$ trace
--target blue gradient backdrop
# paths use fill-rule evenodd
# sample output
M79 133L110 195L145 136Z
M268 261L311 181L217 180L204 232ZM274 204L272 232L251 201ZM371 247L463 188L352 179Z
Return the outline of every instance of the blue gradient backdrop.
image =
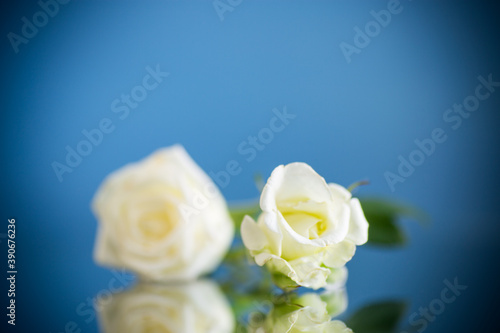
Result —
M6 36L10 32L20 34L23 15L30 19L40 8L35 1L2 5L2 105L1 121L2 163L2 230L5 234L8 217L17 220L17 332L63 332L67 321L74 321L83 332L97 332L97 322L76 314L77 306L106 286L113 273L94 264L91 256L97 223L88 206L95 191L105 175L129 162L142 158L158 148L180 142L206 172L222 170L230 159L239 161L244 171L222 190L229 202L258 196L252 176L259 172L267 177L275 165L305 160L327 179L347 186L360 179L370 179L371 185L358 190L360 195L381 195L412 202L432 215L432 223L425 228L411 221L402 221L411 239L409 246L397 250L363 246L350 264L349 294L351 311L368 302L389 298L406 298L412 303L409 314L439 296L445 279L455 278L470 287L427 328L427 332L478 331L493 330L498 312L499 187L498 156L500 89L492 94L456 131L442 119L445 110L474 92L479 74L500 82L499 9L491 2L441 1L401 1L402 13L393 16L391 22L347 63L338 44L342 42L353 43L355 25L363 28L372 18L369 11L386 9L388 1L243 1L221 20L210 1L74 1L60 7L59 12L16 54ZM399 154L407 157L416 147L413 140L428 138L436 127L444 128L448 139L392 193L384 177L385 171L397 172ZM115 129L60 183L51 166L52 161L64 162L67 145L74 148L84 138L80 131L96 128L103 117L112 119ZM147 66L156 67L171 74L122 121L111 109L111 102L142 82ZM273 108L284 108L297 117L248 163L236 148L240 143L269 125ZM1 239L2 253L6 253L5 239Z

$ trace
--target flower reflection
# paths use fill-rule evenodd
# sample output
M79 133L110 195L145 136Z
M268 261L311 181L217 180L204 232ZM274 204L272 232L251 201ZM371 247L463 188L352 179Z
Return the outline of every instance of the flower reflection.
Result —
M232 333L234 329L234 318L229 304L215 283L208 280L203 280L182 284L172 284L168 285L140 283L129 290L121 293L115 294L109 302L98 307L101 330L104 333L141 333L145 332L158 333L164 332L173 333L187 332L192 333Z
M339 289L323 294L313 293L311 292L300 295L293 293L283 295L274 300L272 308L267 315L252 315L246 330L252 333L279 333L310 332L353 333L341 320L333 320L333 318L343 312L347 306L347 298L345 289Z

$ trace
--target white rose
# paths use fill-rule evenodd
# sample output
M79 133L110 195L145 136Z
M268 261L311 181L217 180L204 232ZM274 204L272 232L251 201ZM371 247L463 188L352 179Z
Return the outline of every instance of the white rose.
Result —
M258 265L267 265L271 272L285 275L298 285L316 289L326 286L331 269L337 270L343 267L353 256L357 245L364 244L368 238L368 224L362 210L359 200L352 197L350 192L342 186L333 183L329 184L308 165L304 163L292 163L285 166L279 166L273 171L264 188L260 200L261 214L256 222L247 215L242 222L241 231L243 241Z
M106 178L93 199L93 210L99 222L94 255L96 261L103 265L129 269L136 272L143 278L157 280L176 280L193 279L216 268L227 251L233 238L234 226L228 212L225 200L212 181L190 157L182 146L177 145L157 151L142 161L130 164L114 172Z
M320 295L312 293L308 293L298 297L294 297L290 303L275 306L271 311L262 327L253 330L253 332L284 333L298 333L303 332L326 333L353 333L342 321L336 320L332 320L332 316L328 311L328 304L324 301Z
M232 333L234 329L234 317L228 302L215 283L207 280L180 284L167 285L155 284L139 284L130 290L112 296L111 300L104 303L98 304L99 323L103 332L108 333L144 333L149 332L164 333Z

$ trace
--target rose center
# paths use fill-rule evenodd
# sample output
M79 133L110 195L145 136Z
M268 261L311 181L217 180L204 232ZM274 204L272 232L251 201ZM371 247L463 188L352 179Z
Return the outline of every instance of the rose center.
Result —
M316 239L320 237L325 231L327 227L327 224L325 220L322 216L305 212L290 212L288 213L284 213L283 216L293 230L302 236L309 239Z
M149 239L158 240L163 238L170 233L173 228L173 222L170 215L165 211L157 211L153 212L149 212L140 217L139 223L139 227L144 236Z

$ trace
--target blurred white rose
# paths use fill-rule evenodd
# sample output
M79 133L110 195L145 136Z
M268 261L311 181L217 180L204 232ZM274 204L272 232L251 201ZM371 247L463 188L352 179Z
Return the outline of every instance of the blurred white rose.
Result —
M148 332L163 333L233 333L235 324L231 309L227 301L214 282L207 280L203 280L182 284L163 285L159 284L140 284L125 292L113 295L110 302L98 304L99 322L103 333L144 333Z
M351 193L343 187L334 183L329 184L308 165L304 163L292 163L285 166L279 166L273 171L264 188L260 200L262 212L257 222L248 216L244 218L241 227L242 240L259 266L266 265L272 273L284 275L299 285L316 289L327 286L327 281L333 283L332 276L341 275L337 273L353 256L357 245L364 244L368 238L368 224L362 210L359 200L351 197ZM333 268L335 274L331 274Z
M142 161L130 164L110 174L104 181L98 190L93 201L93 209L99 223L94 254L95 260L102 265L129 269L136 272L143 278L163 281L193 279L216 268L227 251L233 238L234 226L228 212L225 200L212 181L190 157L182 146L177 145L157 151Z
M326 333L353 333L343 322L336 320L332 320L332 314L328 312L329 305L320 295L313 293L308 293L298 297L293 297L290 303L276 305L270 312L262 326L258 327L250 328L250 332L255 333L298 333L303 332Z

